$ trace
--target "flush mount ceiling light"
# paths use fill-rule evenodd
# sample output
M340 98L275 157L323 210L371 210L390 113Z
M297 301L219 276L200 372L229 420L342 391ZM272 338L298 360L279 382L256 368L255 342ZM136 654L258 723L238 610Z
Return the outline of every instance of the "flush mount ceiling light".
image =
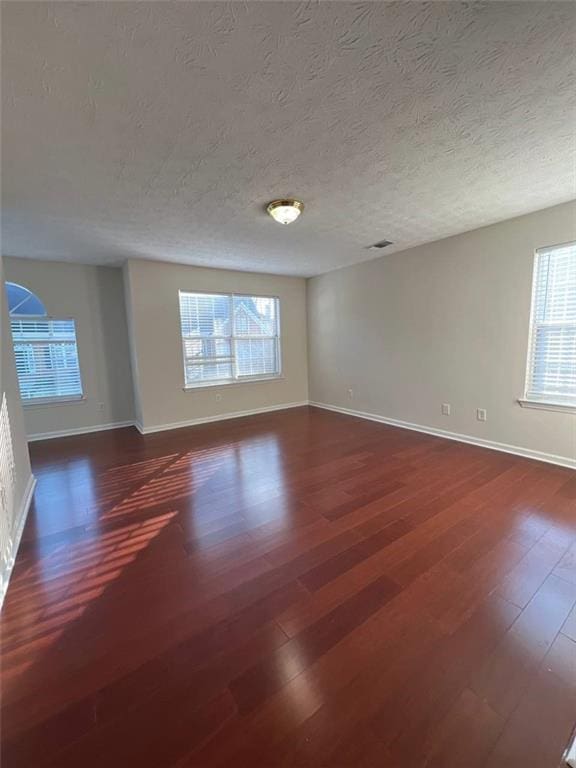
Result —
M280 200L275 200L268 204L267 211L274 220L281 224L289 224L295 221L300 215L304 207L303 203L301 201L294 199L282 199Z

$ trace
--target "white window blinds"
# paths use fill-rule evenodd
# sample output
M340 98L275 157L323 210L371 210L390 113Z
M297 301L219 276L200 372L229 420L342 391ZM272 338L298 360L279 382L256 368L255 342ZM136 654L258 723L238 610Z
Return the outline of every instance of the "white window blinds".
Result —
M59 399L78 399L82 397L82 388L77 350L75 324L73 319L59 320L29 317L25 319L12 319L11 324L17 372L22 400L47 402Z
M185 377L185 384L190 387L213 383L222 383L280 376L279 321L278 298L245 295L192 293L180 291L180 311Z
M576 405L576 242L560 246L540 249L536 254L533 291L532 314L526 394L526 399L559 404Z

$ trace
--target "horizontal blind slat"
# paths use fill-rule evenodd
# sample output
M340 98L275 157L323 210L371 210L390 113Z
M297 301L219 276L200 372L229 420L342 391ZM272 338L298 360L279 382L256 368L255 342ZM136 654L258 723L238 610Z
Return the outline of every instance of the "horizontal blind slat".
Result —
M280 372L278 298L246 295L193 293L180 291L180 316L184 364L185 384L190 385L212 381L216 382L240 380L252 377L276 375Z
M47 400L65 397L81 397L83 393L79 365L74 320L69 320L39 319L15 319L11 321L16 367L22 400Z

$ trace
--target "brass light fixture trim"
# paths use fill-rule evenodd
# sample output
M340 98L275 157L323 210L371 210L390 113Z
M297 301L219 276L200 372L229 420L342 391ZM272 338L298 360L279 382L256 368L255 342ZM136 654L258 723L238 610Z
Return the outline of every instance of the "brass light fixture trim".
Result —
M285 198L271 201L267 207L267 211L272 218L278 223L286 225L296 221L304 209L304 204L299 200L292 198Z

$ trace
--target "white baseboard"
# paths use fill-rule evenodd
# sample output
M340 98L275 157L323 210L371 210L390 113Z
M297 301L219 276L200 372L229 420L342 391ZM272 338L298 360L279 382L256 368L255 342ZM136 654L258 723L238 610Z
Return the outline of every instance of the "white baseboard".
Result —
M377 414L349 409L318 402L310 401L309 405L323 409L382 423L392 426L424 433L493 450L499 451L566 467L576 470L576 461L565 457L480 438L436 428L385 417Z
M149 434L157 432L165 431L225 420L240 418L247 416L254 415L300 407L309 405L308 401L300 401L302 402L289 403L242 411L221 414L165 424L146 427L137 422L134 424L141 434Z
M134 421L119 422L97 425L76 428L43 433L32 434L27 436L28 442L32 442L63 437L86 434L134 426Z
M36 483L36 478L31 474L18 512L16 529L13 535L10 556L7 565L6 572L1 574L0 587L0 608L1 610L6 593L20 543L35 489Z
M570 468L576 470L576 461L565 457L476 437L441 429L399 420L373 413L365 412L313 401L301 401L236 412L226 413L171 423L146 427L138 422L128 421L32 435L28 436L29 442L135 426L142 435L248 416L300 407L308 405L389 425L495 450Z

